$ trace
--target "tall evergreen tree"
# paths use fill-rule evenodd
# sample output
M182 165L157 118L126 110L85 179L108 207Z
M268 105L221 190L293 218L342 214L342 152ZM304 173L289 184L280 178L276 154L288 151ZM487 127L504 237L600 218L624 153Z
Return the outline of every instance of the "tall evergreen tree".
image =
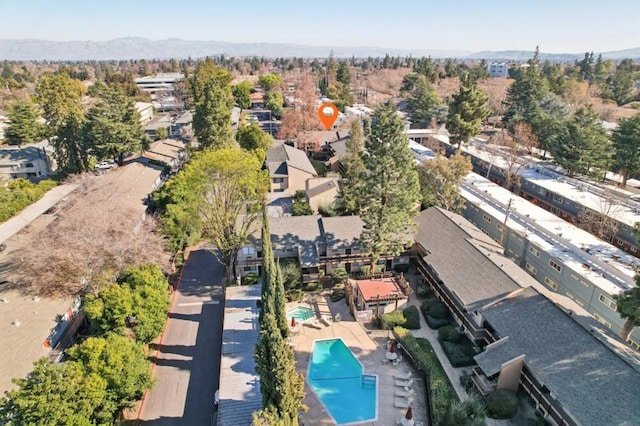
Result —
M43 129L40 123L38 122L39 114L34 104L29 101L17 102L10 105L8 114L9 124L5 132L5 138L11 144L19 145L34 143L39 141L43 134Z
M365 143L366 152L364 158L367 169L365 176L366 191L363 195L363 203L360 214L364 223L361 239L365 247L371 254L372 272L381 254L398 254L404 250L408 243L407 236L411 235L415 225L413 219L416 213L416 205L420 199L418 177L402 121L391 102L386 102L376 109L375 119Z
M347 214L357 214L360 210L363 200L362 188L364 176L366 169L363 159L364 149L364 140L360 123L355 119L351 124L350 138L346 143L346 152L342 162L345 168L345 173L341 181L339 202L341 211Z
M622 176L622 185L624 188L629 177L640 173L640 112L631 118L621 120L618 127L613 133L612 139L615 150L614 163L615 170L619 171Z
M276 270L276 279L273 287L274 295L273 302L274 300L274 312L277 322L278 327L280 330L282 337L286 339L289 335L289 326L286 315L286 300L282 270L278 261L275 266Z
M234 101L230 91L229 84L221 85L217 79L212 78L204 84L201 99L196 103L193 118L193 123L194 133L202 149L203 148L213 148L218 149L230 146L234 143L233 131L231 123L231 111L233 107Z
M261 324L265 314L269 312L273 313L275 311L274 304L274 284L276 280L276 275L274 255L270 235L268 216L266 207L264 207L262 214L262 231L261 235L262 255L262 262L261 279L262 283L261 290L261 309L259 315L259 320Z
M338 67L337 72L337 81L347 87L349 87L351 83L351 76L348 63L347 61L341 61Z
M487 106L488 98L484 92L477 88L476 84L467 78L457 93L452 96L452 100L450 104L446 124L446 126L451 135L452 142L457 143L459 150L462 143L467 141L472 137L478 134L482 128L482 122L488 117L490 112Z
M590 105L586 108L580 108L559 133L552 147L552 154L556 162L568 171L569 176L579 173L590 174L598 177L609 166L612 154L611 145L605 130L599 125L597 115Z
M548 83L542 72L539 62L539 53L536 47L536 52L532 60L530 60L528 65L519 75L515 82L508 88L506 101L507 109L504 115L504 120L510 127L521 121L531 124L529 118L535 111L539 103L549 91Z
M621 294L614 296L616 303L616 307L622 318L626 319L623 329L621 333L622 338L626 340L633 329L633 327L640 327L640 275L636 275L635 281L635 286ZM637 234L635 238L639 238Z
M412 124L422 127L429 125L434 115L434 109L440 102L438 96L424 76L419 75L414 84L412 91L407 99L408 109Z
M126 96L120 90L108 88L101 93L101 100L87 112L85 129L84 129L86 144L92 146L94 154L100 159L112 158L122 166L125 154L133 152L140 152L146 147L148 140L140 123L140 116L135 107L133 99Z

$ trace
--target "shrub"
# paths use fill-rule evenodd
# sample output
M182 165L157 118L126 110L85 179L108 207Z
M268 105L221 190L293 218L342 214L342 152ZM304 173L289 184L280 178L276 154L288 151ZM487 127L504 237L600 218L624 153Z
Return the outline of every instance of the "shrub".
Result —
M405 273L409 272L410 266L410 264L408 263L399 263L394 266L394 271L398 272L399 273Z
M403 313L405 320L404 327L408 329L420 329L420 321L418 308L414 306L410 306L404 309ZM402 324L397 324L400 325Z
M433 329L439 329L439 328L449 324L449 315L443 303L439 301L425 301L421 306L421 310L429 327Z
M382 324L384 329L391 328L398 326L403 326L407 321L403 313L403 311L399 310L392 311L394 312L386 313L381 315Z
M447 319L449 315L449 314L446 307L442 302L438 301L433 301L429 306L428 311L429 315L437 319Z
M336 286L332 291L330 298L332 302L336 302L340 300L346 296L346 289L342 286Z
M318 283L306 283L303 290L306 291L317 291L322 286Z
M457 395L435 353L431 345L427 339L419 338L415 338L408 329L397 327L393 331L395 336L405 349L416 361L419 368L429 372L429 386L431 391L432 405L432 413L435 425L440 425L446 424L448 416L450 405L458 400Z
M438 331L438 338L441 340L454 343L458 342L460 339L460 334L456 328L450 325L441 327Z
M338 268L334 270L333 271L331 275L331 283L334 285L345 282L348 279L349 275L345 268Z
M434 293L428 285L424 280L419 280L417 284L416 293L419 298L429 298L433 297Z
M8 182L6 185L0 185L0 223L9 219L18 213L27 206L37 201L48 191L57 185L57 182L50 180L43 180L35 184L26 179L16 179Z
M505 389L499 389L488 395L486 399L487 411L488 416L495 419L509 419L514 417L517 412L518 404L518 397L512 392Z
M439 340L440 343L445 353L451 364L455 368L468 366L476 364L471 355L465 351L465 347L461 345L447 341Z
M292 289L288 291L287 291L285 296L288 302L301 300L303 296L303 293L301 289Z
M258 280L258 276L257 274L252 272L243 277L243 285L252 285L257 284Z

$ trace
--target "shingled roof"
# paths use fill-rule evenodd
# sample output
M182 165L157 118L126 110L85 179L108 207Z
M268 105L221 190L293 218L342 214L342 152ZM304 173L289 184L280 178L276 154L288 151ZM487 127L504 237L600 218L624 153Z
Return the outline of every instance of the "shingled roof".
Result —
M415 241L427 251L424 261L429 264L449 290L454 293L465 307L470 310L478 306L482 306L521 287L495 263L491 260L491 256L499 257L502 249L498 244L461 216L436 207L432 207L421 212L416 219L417 227Z
M297 149L285 144L281 144L270 149L266 153L266 159L265 163L269 172L271 177L284 176L288 175L288 168L292 167L300 170L315 176L316 172L313 166L304 151Z
M552 302L532 288L526 288L510 297L499 301L483 310L482 315L502 338L509 338L494 350L488 350L474 357L485 373L491 375L499 371L498 364L523 354L525 365L551 392L578 424L588 426L637 424L640 414L638 395L640 388L640 372L627 363Z

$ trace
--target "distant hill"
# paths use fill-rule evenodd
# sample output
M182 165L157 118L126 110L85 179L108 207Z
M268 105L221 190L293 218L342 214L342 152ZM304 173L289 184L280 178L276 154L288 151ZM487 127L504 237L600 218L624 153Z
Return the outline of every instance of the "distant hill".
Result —
M131 37L104 41L81 41L61 42L31 39L17 40L5 39L0 41L0 60L88 60L131 59L198 58L223 54L228 56L301 57L309 58L326 57L332 49L336 57L382 57L388 54L392 56L403 56L412 55L416 57L426 56L439 57L462 57L472 52L451 50L427 50L389 49L374 47L349 47L311 46L292 44L264 43L237 43L214 41L191 41L179 39L170 39L157 41L144 38Z
M525 61L533 57L535 51L529 51L510 50L506 51L483 51L470 54L465 58L472 59L501 60ZM636 59L640 59L640 48L635 48L617 51L599 52L593 52L596 58L601 52L603 59L621 60L627 58ZM547 53L541 52L540 55L541 60L547 60L559 62L579 60L584 59L584 52L578 53Z
M265 43L237 43L214 41L193 41L178 39L157 40L135 37L128 37L105 41L75 41L65 42L30 39L0 39L0 60L103 60L187 58L198 58L223 54L227 56L291 57L318 58L327 56L332 49L336 57L382 57L388 54L392 56L408 56L419 57L475 59L525 61L533 56L533 51L485 51L474 53L469 51L428 49L390 49L364 46L358 47L312 46L293 44ZM608 59L640 58L640 48L618 51L602 52L603 58ZM549 54L541 52L541 58L557 61L570 61L583 58L584 53Z

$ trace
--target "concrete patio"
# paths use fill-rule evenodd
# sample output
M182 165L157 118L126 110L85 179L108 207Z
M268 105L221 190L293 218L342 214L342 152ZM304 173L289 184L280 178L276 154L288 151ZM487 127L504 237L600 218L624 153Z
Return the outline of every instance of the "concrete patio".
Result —
M388 426L393 425L406 413L406 408L395 408L394 403L396 390L394 374L408 372L412 367L405 361L401 361L398 366L384 362L388 338L387 331L368 331L353 319L344 300L332 303L327 295L316 295L305 303L291 303L287 305L287 310L299 305L312 307L316 315L316 319L307 321L298 329L299 333L291 337L291 343L295 354L297 370L306 377L307 369L314 340L341 337L364 367L365 374L378 374L378 417L376 421L358 423L364 425ZM314 392L305 381L305 404L309 407L309 411L301 416L301 425L331 425L335 424ZM426 424L426 408L424 396L424 382L414 373L412 388L415 392L414 399L411 404L415 425ZM337 313L341 318L340 322L331 320Z

